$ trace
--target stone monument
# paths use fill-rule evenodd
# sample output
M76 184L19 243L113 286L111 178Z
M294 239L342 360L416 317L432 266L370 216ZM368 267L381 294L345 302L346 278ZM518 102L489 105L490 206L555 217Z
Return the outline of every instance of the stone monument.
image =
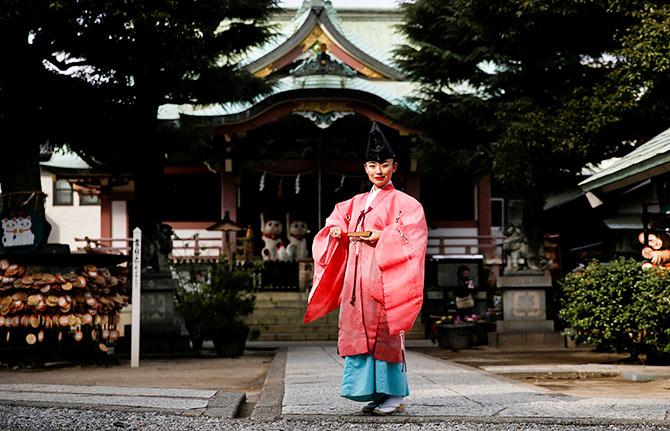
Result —
M160 225L153 233L148 233L143 239L141 287L141 353L166 353L187 351L189 347L187 333L181 317L175 312L174 294L178 281L172 278L168 260L168 256L172 249L172 229L167 225Z
M497 321L497 332L489 334L489 346L503 348L561 348L565 347L564 337L559 333L554 331L554 320L547 320L546 304L547 290L552 288L552 278L545 271L546 263L538 251L532 250L520 225L513 224L506 227L503 248L503 252L506 262L503 275L497 278L497 286L502 292L503 320Z

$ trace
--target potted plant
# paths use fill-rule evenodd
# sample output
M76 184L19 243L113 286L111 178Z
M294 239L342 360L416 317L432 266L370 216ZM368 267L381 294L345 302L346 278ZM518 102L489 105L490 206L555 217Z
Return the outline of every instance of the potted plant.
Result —
M190 342L193 350L198 351L202 350L203 340L202 322L205 320L205 311L203 307L204 299L204 294L203 290L199 284L191 282L187 276L184 282L180 277L180 282L174 293L175 303L175 308L179 315L184 319L184 323L189 335Z
M206 286L205 290L207 294L205 304L207 315L203 325L204 336L214 342L215 348L219 356L236 356L242 354L250 331L247 325L242 321L242 317L252 314L255 305L254 276L251 270L238 267L231 267L226 263L220 263L212 266L210 274L210 282Z
M213 341L218 356L238 356L243 354L246 341L250 334L249 328L241 319L253 312L255 303L254 275L251 270L239 267L231 266L226 262L202 265L190 271L190 282L182 283L176 296L176 307L184 319L188 331L195 348L202 339L209 339Z

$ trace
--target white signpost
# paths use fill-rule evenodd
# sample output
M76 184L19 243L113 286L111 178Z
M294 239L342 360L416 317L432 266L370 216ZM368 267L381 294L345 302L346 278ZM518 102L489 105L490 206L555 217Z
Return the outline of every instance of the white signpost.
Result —
M136 227L133 231L132 262L132 299L131 352L131 367L135 368L139 366L140 342L140 315L141 293L141 230Z

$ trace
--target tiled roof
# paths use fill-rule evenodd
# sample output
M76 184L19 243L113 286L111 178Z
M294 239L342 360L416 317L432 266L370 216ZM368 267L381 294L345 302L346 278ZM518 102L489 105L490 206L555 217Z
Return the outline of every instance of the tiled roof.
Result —
M245 66L261 58L286 42L305 22L310 14L310 10L308 8L307 10L298 12L293 19L288 22L275 21L270 24L276 26L275 34L268 42L256 48L252 49L240 63Z
M238 103L216 104L204 106L180 105L161 105L158 115L161 120L177 120L180 114L200 116L221 116L238 114L249 109L266 98L285 92L303 89L341 89L356 90L376 95L391 104L403 104L408 97L414 95L415 87L411 82L371 80L357 77L346 77L334 75L312 75L301 77L286 77L279 80L275 86L271 94L259 98L252 103Z
M86 162L74 152L68 151L54 151L51 156L51 158L47 161L40 162L40 166L47 168L55 168L68 169L83 170L92 169L90 165Z
M393 56L393 50L402 44L406 43L405 39L395 28L395 24L401 21L387 20L382 21L370 20L346 20L341 17L340 24L343 32L349 40L361 47L366 52L371 53L381 61L391 66L396 65Z
M622 186L630 183L625 181L635 176L642 180L656 175L662 171L666 170L670 171L670 128L643 144L605 169L595 174L579 184L585 191L589 191L604 187L611 189L617 189L617 183L621 183Z
M367 20L359 13L357 19L345 24L328 0L306 0L290 22L278 20L273 23L278 27L276 35L266 44L250 51L241 63L254 73L292 51L307 37L314 26L318 25L349 54L355 57L363 64L392 79L402 79L402 73L395 68L391 56L391 52L401 39L394 27L393 20L376 18ZM383 13L379 16L388 16ZM372 46L367 42L372 42Z
M281 12L274 23L278 25L277 35L267 44L249 53L242 63L251 70L264 67L294 48L317 24L322 26L354 56L387 74L388 79L372 79L361 76L343 76L325 73L313 74L306 76L288 76L277 79L270 94L256 98L251 102L240 102L200 106L167 104L159 107L158 118L162 120L177 120L181 115L211 117L222 116L225 123L237 116L247 114L254 106L270 97L297 90L324 89L328 90L341 89L360 91L376 96L393 105L403 105L412 108L410 98L417 94L417 86L403 78L401 73L393 67L390 57L392 49L403 40L394 27L394 23L400 20L400 14L392 11L343 11L344 20L337 14L329 0L305 0L292 19L288 18L287 12Z
M346 39L363 52L372 57L389 66L394 67L390 49L394 49L394 44L391 40L394 34L397 34L392 25L380 26L378 23L362 21L357 24L353 22L349 22L345 23L329 3L326 9L331 22ZM371 45L375 44L376 48ZM361 32L361 25L363 28Z

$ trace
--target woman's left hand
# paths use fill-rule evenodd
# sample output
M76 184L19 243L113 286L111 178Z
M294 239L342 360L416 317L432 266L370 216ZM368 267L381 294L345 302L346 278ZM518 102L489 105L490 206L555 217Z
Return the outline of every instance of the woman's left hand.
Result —
M371 231L371 235L368 237L360 237L360 240L368 242L372 244L376 243L379 239L381 235L381 231Z

